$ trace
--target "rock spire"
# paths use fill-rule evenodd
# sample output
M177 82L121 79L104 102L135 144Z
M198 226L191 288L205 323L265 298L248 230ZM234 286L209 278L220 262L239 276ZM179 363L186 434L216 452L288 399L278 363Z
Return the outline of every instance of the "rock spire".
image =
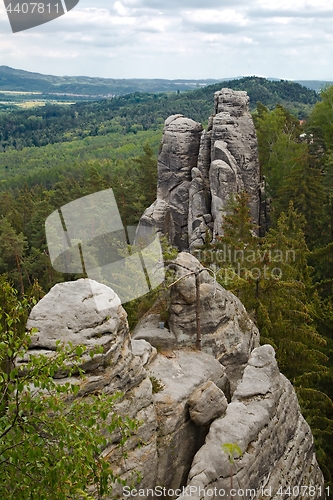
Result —
M209 120L208 127L204 131L201 124L181 115L170 116L165 122L164 131L158 161L158 176L157 199L145 212L140 220L139 231L146 226L155 227L158 232L168 235L170 242L182 251L191 251L203 244L208 233L212 239L223 233L223 215L226 213L229 199L235 194L244 190L248 192L250 200L250 209L254 223L259 225L260 201L260 174L256 133L248 105L249 99L246 92L224 88L215 94L215 110Z

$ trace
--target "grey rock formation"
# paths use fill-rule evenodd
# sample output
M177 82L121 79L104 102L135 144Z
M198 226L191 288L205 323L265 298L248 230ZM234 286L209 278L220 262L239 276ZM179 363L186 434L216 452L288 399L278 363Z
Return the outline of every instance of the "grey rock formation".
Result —
M242 303L231 293L215 282L214 278L205 270L194 256L185 252L180 253L172 266L175 271L174 281L177 283L170 289L168 329L158 329L159 315L149 314L140 321L134 331L133 338L138 339L145 339L157 348L162 347L173 349L178 346L195 347L197 335L196 318L196 274L199 275L200 311L201 318L202 350L217 359L225 366L227 376L232 387L234 387L241 376L253 348L259 345L259 332L249 317Z
M171 241L180 249L188 249L188 218L189 188L191 180L191 172L197 163L202 128L201 124L178 114L169 117L165 122L163 137L158 162L158 174L157 199L155 203L147 209L140 222L140 227L153 226L158 231L168 235Z
M211 352L196 351L193 346L193 332L186 316L186 309L193 319L194 279L192 275L178 282L174 291L179 317L173 347L155 349L147 340L130 338L125 312L111 289L87 279L57 285L33 308L27 328L37 328L30 352L43 352L52 356L57 340L70 340L75 344L84 344L90 349L97 345L103 347L103 354L94 357L91 364L83 359L86 375L84 381L72 375L70 382L80 384L79 397L102 391L109 395L121 390L123 396L116 405L116 411L141 421L138 429L121 451L112 437L102 455L112 464L114 472L131 482L135 472L141 473L142 479L134 486L142 492L139 497L152 498L145 490L158 486L175 489L189 485L192 498L204 498L203 491L223 489L229 494L231 475L235 487L253 489L252 498L270 500L288 497L277 495L278 489L303 485L316 485L315 493L305 499L319 499L319 487L323 487L323 478L315 457L311 432L300 412L294 389L288 380L279 373L272 346L257 347L258 334L239 301L228 292L215 286L203 270L200 284L203 300L203 346ZM192 255L182 253L177 260L179 274L200 271L200 265ZM226 443L237 443L243 453L235 462L233 471L221 447ZM92 287L110 307L102 312L97 312L91 291ZM111 498L123 498L122 485L116 485ZM148 330L158 329L160 337L164 330L154 324L158 318L153 316ZM225 398L228 376L231 380L231 397ZM209 498L226 498L226 495L212 494ZM65 380L67 376L65 372L57 375ZM237 497L250 498L244 494ZM124 460L123 451L128 454Z
M116 364L119 360L120 339L124 336L124 328L126 328L126 318L118 297L111 289L104 285L82 279L75 282L62 283L55 285L52 289L32 310L27 325L28 329L36 328L39 332L32 336L30 350L32 354L42 353L47 354L56 351L56 342L70 342L74 345L86 345L87 353L83 361L83 369L91 371L111 363ZM94 283L94 294L102 296L108 313L97 311L91 284ZM89 352L95 348L103 346L103 353L90 358ZM123 353L123 362L128 363L129 349ZM116 341L117 349L113 348Z
M125 444L125 451L129 454L126 462L121 456L121 452L112 440L103 453L111 463L116 473L122 474L124 478L130 478L133 471L139 471L144 477L142 486L155 485L157 458L156 434L157 422L153 399L151 382L141 362L146 358L153 359L155 350L148 345L135 346L134 351L138 356L133 355L126 314L116 294L110 288L88 279L81 279L74 282L56 284L47 295L32 309L26 328L35 328L39 331L33 336L29 353L34 354L43 353L51 356L56 347L57 339L65 343L70 341L75 345L85 345L88 351L97 346L102 346L104 353L95 355L91 361L89 355L84 357L82 365L86 372L86 376L83 382L78 378L72 377L70 382L80 384L80 396L88 395L100 390L110 395L120 391L125 395L116 405L116 410L142 422L137 434ZM106 309L101 312L97 311L92 290L105 300ZM67 377L67 372L57 374L58 377ZM142 447L138 447L138 443L143 443ZM122 491L118 486L119 496Z
M215 94L215 112L202 139L199 154L198 167L205 182L199 185L194 177L190 187L193 199L210 200L210 204L206 204L201 207L195 202L195 211L189 206L189 245L191 251L204 243L207 233L214 239L217 235L223 235L223 216L227 213L229 200L232 196L244 190L248 191L251 214L254 223L259 224L259 190L260 174L256 134L251 115L248 107L249 99L246 92L223 89ZM207 213L211 213L211 220L207 219ZM205 189L201 188L204 183Z
M207 381L218 384L224 376L224 367L210 355L188 349L178 350L180 349L159 354L148 367L148 371L162 384L163 390L154 394L154 403L159 424L157 441L159 458L157 474L157 483L166 487L176 489L181 485L185 484L193 457L203 443L207 430L194 424L190 417L188 401L197 388Z
M246 92L223 89L215 94L215 113L209 120L207 130L203 130L200 124L180 115L173 115L166 120L158 162L158 182L156 202L146 210L140 221L139 229L145 226L154 227L161 233L168 235L170 242L181 250L192 250L202 245L206 238L212 238L223 233L223 216L226 212L230 198L236 193L246 190L249 194L251 214L255 224L259 223L260 201L259 197L260 187L260 177L256 133L248 106L249 100ZM261 218L260 223L265 227L265 221Z
M227 400L223 392L212 381L208 381L201 386L193 393L188 402L189 406L189 411L191 419L196 425L205 426L224 414L227 408L228 404Z
M259 188L260 176L258 154L258 148L256 134L252 118L248 108L249 98L246 92L227 89L223 89L219 92L215 93L215 116L213 121L212 134L212 141L215 147L217 141L224 141L227 155L223 150L222 158L236 174L239 189L244 189L250 194L250 208L254 222L258 224L259 216ZM217 159L215 154L219 155L219 145L212 154L212 160ZM237 175L235 170L237 165Z
M209 498L216 499L229 495L232 483L235 492L232 496L237 499L244 498L260 499L265 498L274 499L291 497L286 492L288 487L296 492L294 497L311 499L309 492L302 495L296 491L300 485L316 486L313 496L320 499L319 487L324 481L313 451L313 440L310 429L301 414L293 387L287 379L279 373L275 360L275 353L271 346L266 345L255 349L252 353L247 366L224 416L215 420L211 426L205 442L194 458L189 476L188 486L194 493L193 497L197 499L204 498L203 492L211 489L213 493ZM222 444L237 443L242 451L242 456L235 459L235 464L231 470L227 454L222 451Z

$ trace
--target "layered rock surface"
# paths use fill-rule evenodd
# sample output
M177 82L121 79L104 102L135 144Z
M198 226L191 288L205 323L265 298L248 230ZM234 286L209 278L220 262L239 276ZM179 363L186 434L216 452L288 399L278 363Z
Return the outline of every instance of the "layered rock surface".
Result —
M188 248L188 219L189 189L191 181L191 171L197 165L202 128L201 124L179 114L170 116L165 122L164 132L159 155L158 170L157 199L152 206L147 209L140 222L141 227L147 226L156 228L158 232L168 235L173 244L182 250Z
M142 484L147 487L155 482L155 472L158 462L157 454L156 415L153 399L151 381L143 366L143 359L147 361L154 353L151 346L142 345L143 340L133 350L126 315L116 294L108 287L88 279L81 279L77 281L57 284L51 290L32 310L27 325L28 329L34 328L38 331L32 338L30 353L52 355L56 348L56 341L70 342L74 345L85 345L88 352L95 347L103 346L103 353L90 358L89 354L82 359L82 366L87 374L84 380L72 378L71 383L80 383L79 396L87 395L102 391L107 394L113 394L120 391L126 395L115 405L116 411L143 422L137 434L126 443L124 449L128 454L126 461L121 457L120 451L112 441L103 454L108 457L116 472L129 479L135 470L144 475ZM95 301L95 295L105 303L105 310L98 312ZM66 378L67 373L57 373L58 378ZM142 347L146 347L146 357ZM137 357L132 354L137 351ZM140 448L138 443L144 443Z
M256 134L248 106L249 100L246 92L223 89L215 94L215 113L209 120L207 130L203 130L200 124L181 115L173 115L166 120L158 162L158 176L157 199L152 206L147 209L141 219L139 229L147 226L156 228L159 233L167 234L172 244L183 250L193 249L203 244L207 235L211 238L223 234L223 216L227 210L229 200L231 196L246 189L249 195L251 214L255 224L259 224L260 200L260 177Z
M162 389L154 395L154 404L159 425L157 441L159 460L156 479L158 484L168 488L176 489L185 484L193 457L203 443L208 430L207 421L199 424L199 420L189 413L189 398L208 381L218 389L217 385L224 383L224 367L210 355L201 352L197 352L187 348L183 350L177 349L160 353L147 368L151 375L160 382ZM225 399L221 397L221 401L213 402L214 410L224 414L226 407L223 403Z
M188 491L192 491L195 499L205 498L204 492L209 490L215 492L209 497L217 499L227 495L237 499L244 498L260 499L265 498L303 498L310 499L312 495L319 497L323 479L314 454L311 430L301 414L296 395L290 382L280 373L276 364L274 349L270 346L266 345L255 349L251 355L243 376L224 415L213 422L211 426L205 442L194 458L189 476ZM242 451L241 457L235 458L232 468L227 454L222 451L222 444L237 443Z
M198 281L200 300L200 308L201 340L202 350L220 361L225 367L229 382L233 388L239 379L253 349L259 345L259 332L249 317L244 307L237 297L218 284L207 270L205 270L194 256L182 251L171 266L175 270L174 283L170 290L168 316L168 327L162 330L158 327L160 320L159 316L155 314L149 314L140 321L133 333L133 339L145 339L157 348L165 347L171 349L181 346L192 347L196 345L197 333L197 288L196 279Z
M269 346L258 347L258 333L239 301L222 287L216 288L216 305L209 300L214 284L204 271L199 273L201 278L203 333L202 352L195 349L195 326L186 320L193 317L193 291L195 287L192 274L179 281L170 298L170 307L180 306L178 319L174 318L176 333L156 326L160 340L164 334L174 337L172 346L165 344L157 349L140 336L140 327L135 338L130 338L125 312L113 290L87 279L57 285L34 307L27 326L38 329L31 343L31 351L52 354L57 340L87 345L88 351L96 345L103 346L103 353L88 361L83 358L82 363L86 370L86 378L82 381L72 378L71 382L80 383L80 396L99 392L110 394L120 390L124 395L117 405L116 411L141 421L140 427L125 445L126 460L110 436L109 447L102 453L121 477L131 479L133 472L140 472L142 479L135 487L141 490L140 497L151 498L151 490L157 485L175 490L187 485L191 488L191 497L203 498L202 492L216 487L227 491L232 480L234 485L255 491L251 498L269 499L288 498L277 494L278 488L299 485L317 486L311 498L320 499L319 486L323 487L323 478L315 458L311 431L301 415L294 390L289 382L280 374L275 361L274 350ZM183 253L174 264L184 275L201 270L200 265L192 255ZM237 443L243 453L232 470L221 446L226 443ZM104 300L106 309L98 312L94 300L94 293ZM151 340L155 341L152 322L161 320L156 313L150 324ZM123 497L120 485L114 489L113 497ZM67 380L65 372L56 375ZM227 498L218 494L208 498ZM262 485L267 493L261 495Z

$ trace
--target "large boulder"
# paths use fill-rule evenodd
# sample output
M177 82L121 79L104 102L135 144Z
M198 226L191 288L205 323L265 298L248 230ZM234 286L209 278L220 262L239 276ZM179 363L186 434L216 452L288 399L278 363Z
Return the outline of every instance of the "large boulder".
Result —
M190 419L197 425L204 426L210 423L217 418L223 415L227 409L228 403L224 393L216 384L209 380L201 386L193 393L188 402L189 406Z
M27 329L35 329L36 333L31 337L30 354L42 353L49 355L57 349L57 342L84 345L87 349L87 354L84 359L83 366L84 370L89 371L103 368L108 365L121 366L125 371L131 361L131 356L129 348L129 337L125 311L121 306L118 296L108 287L92 280L82 279L76 281L57 284L51 290L32 310L27 325ZM97 310L95 300L101 300L101 296L106 308L101 311ZM103 347L103 352L91 358L89 353L97 347Z
M247 313L243 305L236 296L219 285L208 271L203 269L200 263L193 255L183 252L178 255L173 266L175 270L175 285L171 287L171 303L169 313L169 326L172 333L176 336L178 345L195 346L197 337L197 293L196 278L199 282L201 339L202 350L212 355L225 366L227 375L232 386L239 379L246 364L253 348L259 345L259 332Z

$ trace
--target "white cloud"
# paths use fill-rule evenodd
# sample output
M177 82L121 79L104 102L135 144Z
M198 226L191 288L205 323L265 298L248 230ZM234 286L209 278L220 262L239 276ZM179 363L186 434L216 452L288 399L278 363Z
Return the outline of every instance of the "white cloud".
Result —
M123 77L200 78L220 78L249 74L306 79L333 79L333 70L330 63L333 57L332 32L333 0L197 0L83 0L67 14L48 24L17 34L11 34L4 7L0 0L0 64L46 73L61 74L76 74L119 78Z

